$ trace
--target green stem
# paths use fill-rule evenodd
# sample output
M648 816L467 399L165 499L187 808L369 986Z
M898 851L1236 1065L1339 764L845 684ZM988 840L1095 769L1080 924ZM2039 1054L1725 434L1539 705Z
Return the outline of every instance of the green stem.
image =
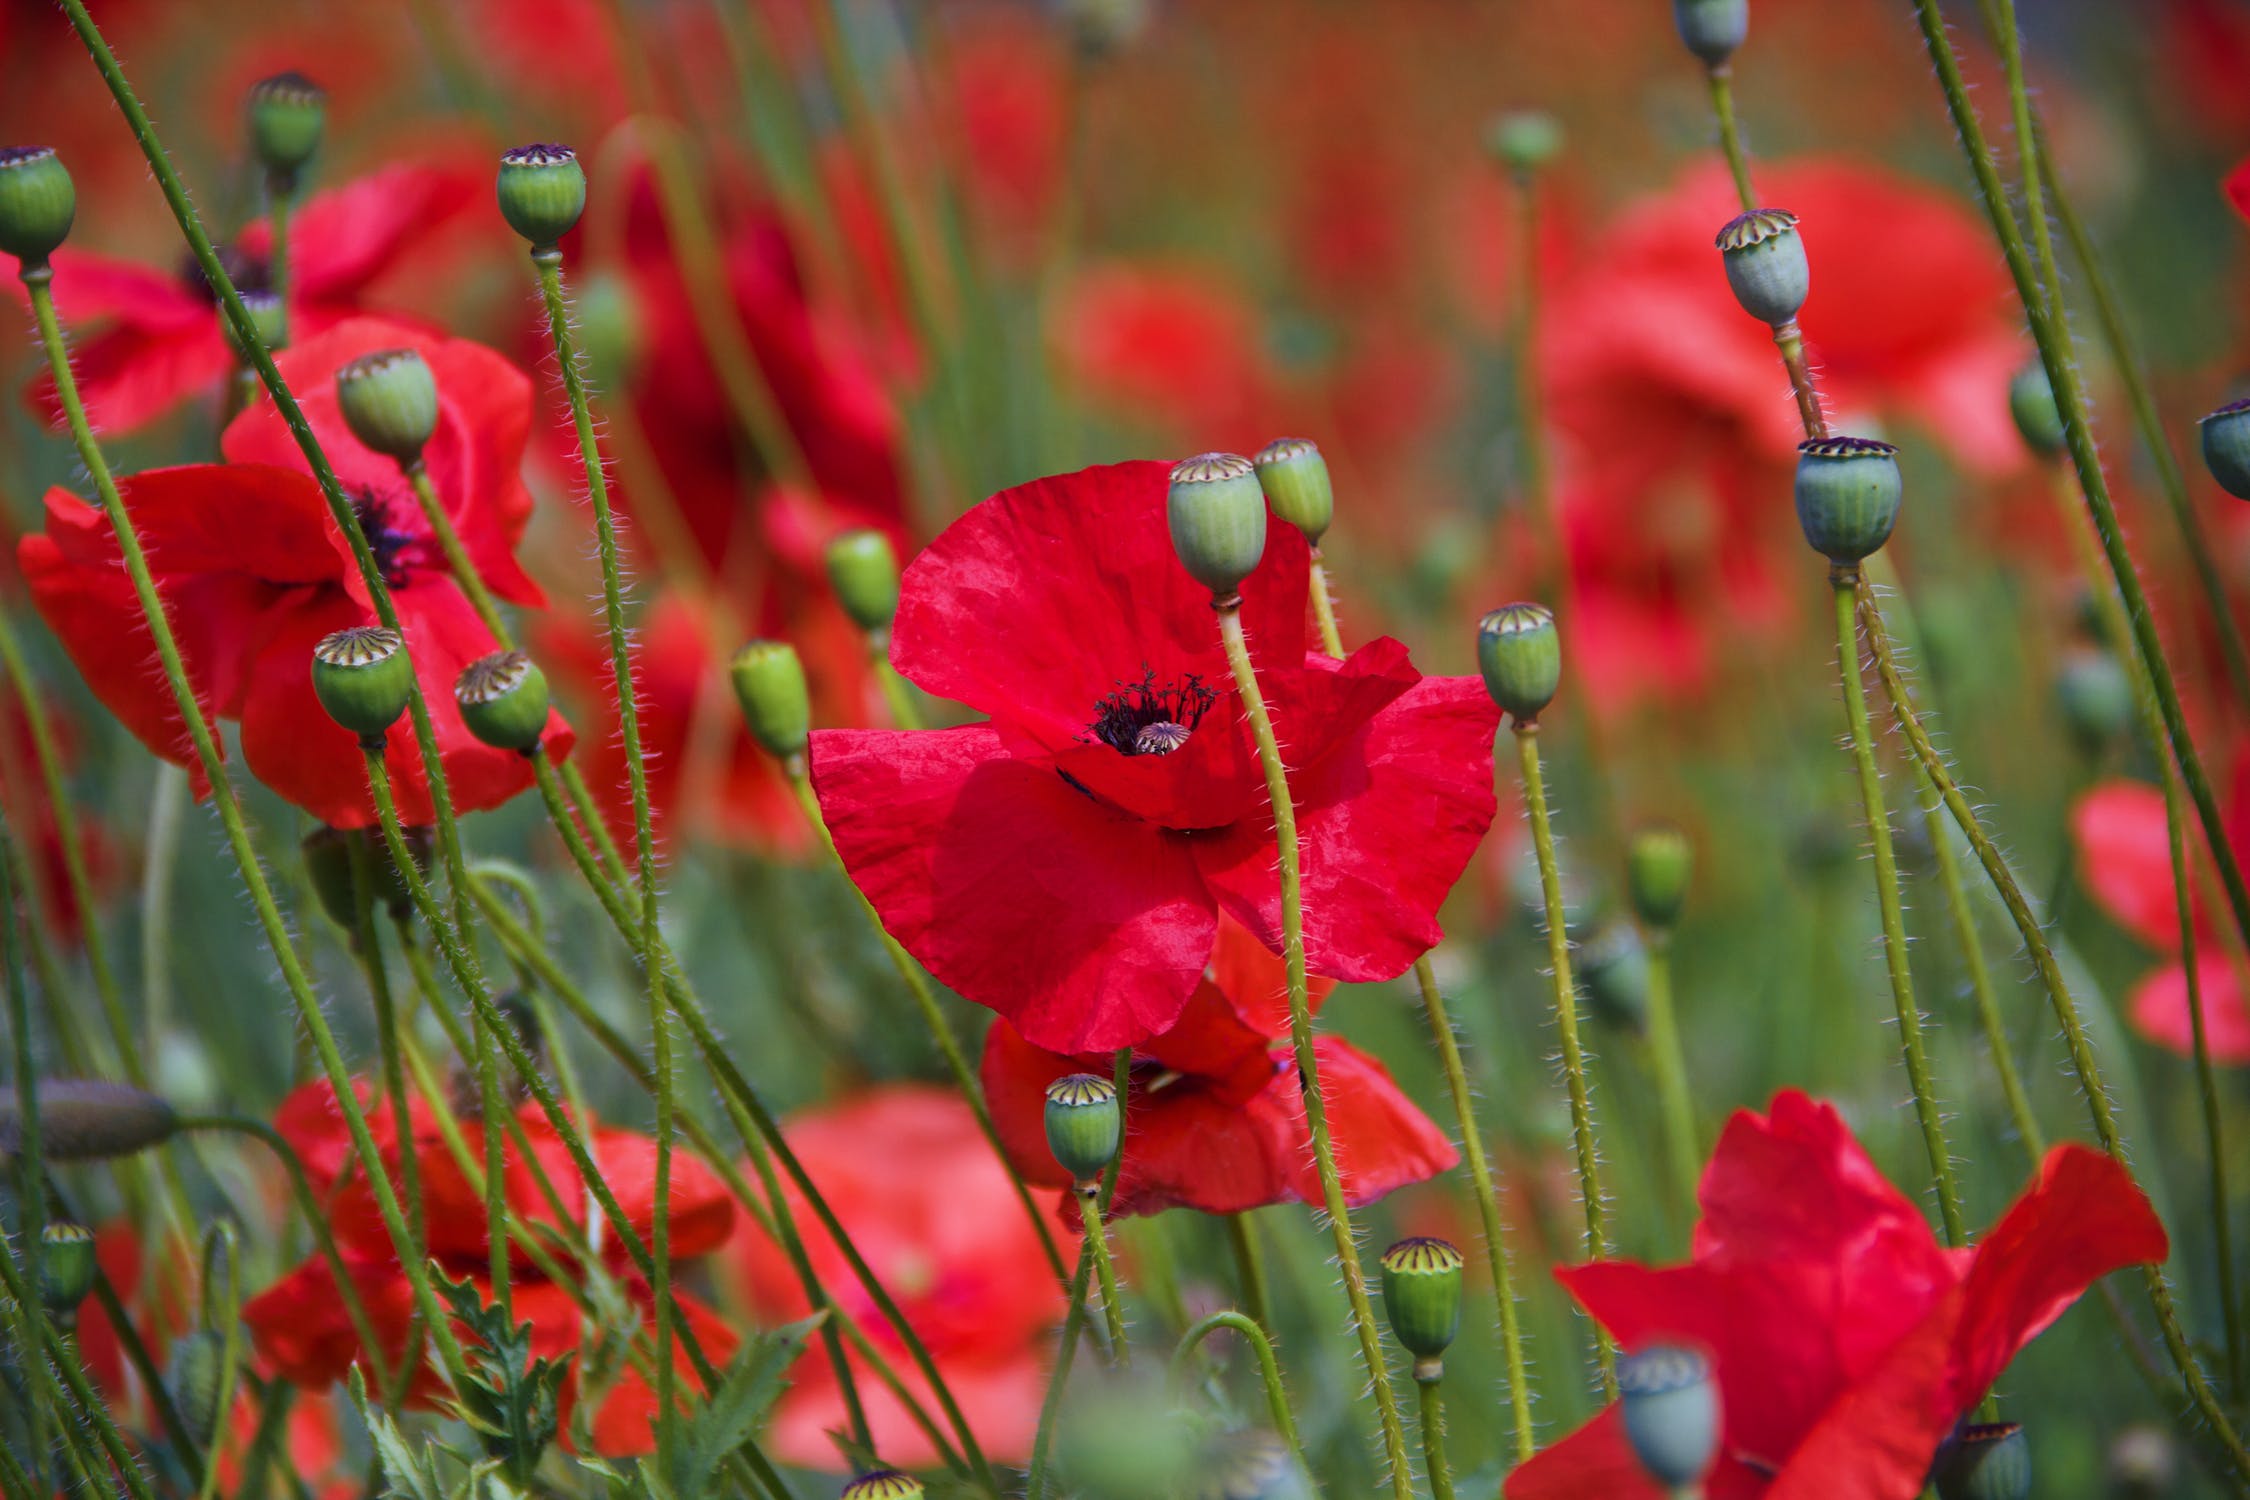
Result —
M38 1287L43 1278L45 1192L42 1183L43 1142L36 1051L31 1031L29 996L21 959L15 885L9 861L0 861L0 956L4 956L6 1001L14 1053L14 1085L20 1118L15 1162L21 1254L28 1286ZM50 1324L43 1299L17 1294L18 1313L29 1329L20 1346L36 1364L43 1362L37 1352ZM45 1452L41 1402L30 1402L31 1451L36 1457ZM0 838L13 848L15 841L0 814ZM15 1254L0 1243L0 1258L13 1267Z
M1311 547L1309 570L1309 594L1319 634L1326 654L1340 660L1345 654L1337 619L1328 574L1318 545Z
M225 1268L224 1290L218 1307L224 1320L216 1408L220 1425L213 1438L212 1449L206 1456L197 1500L216 1500L221 1466L217 1450L225 1440L242 1361L242 1327L240 1319L240 1287L232 1225L222 1220L213 1239L223 1252L218 1258ZM209 1327L212 1259L207 1253L204 1264L205 1327Z
M1271 1341L1261 1323L1239 1311L1223 1310L1204 1317L1186 1330L1169 1363L1169 1381L1176 1390L1184 1386L1188 1360L1205 1339L1223 1329L1240 1335L1249 1344L1257 1360L1274 1427L1303 1464L1306 1459Z
M890 662L888 652L888 630L880 632L871 632L868 637L869 662L894 727L903 730L921 729L924 722L908 685Z
M1223 1216L1231 1252L1236 1267L1240 1300L1246 1314L1261 1326L1270 1327L1272 1322L1268 1281L1262 1253L1257 1242L1256 1228L1247 1211L1238 1211Z
M1731 66L1722 62L1708 68L1708 84L1714 113L1718 125L1721 149L1729 169L1742 211L1746 213L1759 207L1750 176L1746 154L1741 144L1731 84Z
M1649 1041L1665 1126L1667 1150L1687 1220L1694 1219L1700 1175L1700 1145L1674 1003L1670 932L1652 928L1645 933L1648 958Z
M1427 1379L1417 1376L1420 1427L1432 1500L1454 1500L1454 1485L1444 1446L1444 1423L1440 1375L1434 1374Z
M268 272L271 292L287 307L290 276L290 227L294 183L269 182L269 218L271 229Z
M450 571L499 649L512 650L516 644L491 592L469 555L451 518L436 492L425 463L418 459L403 469L426 523L438 541Z
M140 948L144 1023L151 1038L162 1038L169 1014L172 956L170 950L171 887L178 847L179 828L188 793L187 771L169 760L158 760L150 800L140 896L141 939Z
M1090 1246L1110 1346L1110 1362L1114 1368L1129 1368L1131 1361L1125 1325L1122 1297L1109 1244L1109 1225L1103 1212L1097 1189L1080 1193L1087 1241Z
M1520 481L1540 527L1555 594L1566 606L1571 602L1572 579L1566 547L1554 501L1545 427L1544 387L1537 367L1541 308L1539 173L1531 168L1511 173L1518 208L1515 241L1514 314L1508 329L1510 375Z

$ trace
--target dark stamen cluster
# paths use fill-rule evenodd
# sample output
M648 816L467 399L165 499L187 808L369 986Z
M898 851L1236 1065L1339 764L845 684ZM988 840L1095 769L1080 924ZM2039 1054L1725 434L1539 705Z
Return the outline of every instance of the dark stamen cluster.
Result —
M1181 747L1218 695L1195 673L1159 689L1151 670L1137 683L1121 684L1118 691L1098 701L1096 718L1089 726L1089 736L1127 755L1167 754Z
M374 556L379 571L387 586L395 589L405 586L408 581L407 553L419 539L393 524L391 503L368 488L353 501L354 514Z

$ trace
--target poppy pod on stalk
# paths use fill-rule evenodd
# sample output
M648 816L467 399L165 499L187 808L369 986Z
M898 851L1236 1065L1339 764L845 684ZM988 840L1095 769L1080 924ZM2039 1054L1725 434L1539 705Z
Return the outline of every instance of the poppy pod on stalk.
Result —
M1059 1078L1047 1087L1044 1120L1048 1144L1056 1160L1082 1190L1093 1184L1116 1156L1122 1139L1122 1110L1114 1083L1097 1075L1082 1073Z
M496 190L499 209L508 223L536 251L550 249L578 222L586 206L587 184L583 168L571 147L553 143L536 143L507 150L501 157Z
M248 126L253 151L270 179L281 191L287 191L320 145L325 130L326 91L300 73L287 72L261 80L250 88L247 104Z
M861 1476L845 1486L841 1493L841 1500L921 1500L925 1493L925 1486L912 1475L898 1470L879 1470Z
M1334 516L1332 483L1326 460L1316 445L1302 438L1278 438L1259 452L1254 462L1265 498L1276 516L1298 528L1316 548Z
M2209 472L2222 488L2237 498L2250 500L2250 398L2224 405L2199 422L2200 445Z
M337 371L336 384L339 411L352 435L364 446L409 468L419 463L424 449L436 430L439 416L439 396L434 376L418 350L403 348L377 351L352 360Z
M1842 436L1800 443L1794 486L1795 507L1807 543L1839 568L1853 567L1883 546L1895 526L1901 503L1902 483L1894 445L1872 439Z
M1727 63L1746 38L1748 25L1748 0L1674 0L1673 9L1676 27L1684 45L1708 66L1716 68Z
M99 1271L94 1233L83 1225L68 1221L55 1221L42 1226L39 1296L46 1311L67 1327L75 1322L78 1308L92 1290Z
M751 735L774 757L785 760L804 751L809 737L811 709L806 674L796 648L782 641L753 640L739 650L729 666L730 680Z
M1533 172L1544 166L1560 153L1565 141L1560 122L1544 111L1514 111L1495 117L1486 128L1484 140L1488 154L1516 173Z
M827 570L838 600L852 620L864 631L887 630L897 613L899 598L899 563L888 536L874 528L861 528L842 533L831 542L826 553Z
M1692 869L1693 849L1684 833L1673 826L1660 826L1644 829L1633 837L1627 852L1627 889L1637 917L1652 930L1665 930L1676 924L1686 901Z
M454 691L464 725L478 740L493 747L528 754L538 747L546 731L551 695L545 674L528 655L520 651L498 651L473 662L458 678Z
M1230 453L1208 453L1180 462L1171 470L1167 506L1168 524L1175 551L1188 573L1217 597L1232 595L1257 567L1265 549L1267 508L1256 468L1248 459Z
M1697 1351L1671 1346L1658 1346L1620 1359L1617 1374L1626 1435L1634 1455L1651 1478L1675 1492L1700 1483L1716 1458L1719 1436L1719 1396L1707 1359Z
M1433 1379L1442 1368L1442 1357L1459 1331L1463 1258L1457 1247L1441 1239L1416 1236L1391 1245L1380 1258L1381 1284L1386 1314L1395 1337L1416 1359L1417 1379Z
M1559 636L1552 613L1544 605L1517 602L1487 613L1479 623L1477 644L1479 664L1488 692L1497 706L1521 725L1532 723L1558 692L1561 667Z
M1724 226L1715 239L1729 285L1745 312L1776 327L1794 320L1809 294L1809 263L1793 212L1761 207L1739 215Z
M75 191L71 176L54 151L41 145L0 149L0 251L17 256L27 270L42 267L50 254L66 240L75 218Z
M339 725L359 737L363 745L380 745L386 733L406 710L414 683L413 668L401 633L384 626L359 626L337 631L322 638L314 648L311 670L313 686L321 704Z

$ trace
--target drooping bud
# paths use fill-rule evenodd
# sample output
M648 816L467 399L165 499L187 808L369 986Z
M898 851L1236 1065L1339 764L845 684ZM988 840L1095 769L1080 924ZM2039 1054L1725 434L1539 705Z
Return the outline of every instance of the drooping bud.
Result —
M26 270L43 268L52 252L66 240L75 218L75 188L69 173L51 147L31 146L0 149L0 250L18 257Z
M297 72L287 72L258 81L249 91L247 112L252 148L271 181L279 189L287 192L321 143L325 125L326 95L321 87Z
M1494 118L1485 127L1484 141L1487 151L1510 170L1520 174L1536 172L1559 154L1564 142L1562 126L1555 117L1542 110L1510 111Z
M841 1500L922 1500L926 1490L921 1481L906 1472L885 1469L865 1474L846 1485L841 1493Z
M1777 327L1795 318L1809 294L1809 264L1795 214L1783 209L1759 208L1741 214L1724 225L1716 239L1725 275L1738 302L1751 316Z
M195 1330L174 1341L164 1376L182 1422L199 1446L207 1446L218 1430L221 1416L220 1405L225 1374L224 1337L220 1331L208 1327Z
M435 378L418 350L403 348L373 352L346 363L336 374L336 388L340 411L355 440L409 468L420 462L423 450L436 429L439 412Z
M1461 1307L1463 1257L1457 1248L1443 1239L1416 1236L1393 1243L1380 1258L1381 1284L1387 1318L1400 1345L1415 1356L1417 1379L1435 1379L1442 1370L1442 1357L1458 1332Z
M1940 1500L2026 1500L2031 1492L2032 1476L2029 1446L2019 1423L2003 1422L1965 1425L1940 1447L1931 1473Z
M1274 514L1302 531L1316 547L1333 519L1333 495L1329 469L1318 447L1308 439L1280 438L1268 444L1254 459L1262 491Z
M2035 355L2011 377L2008 393L2010 412L2019 433L2027 447L2034 455L2045 458L2061 453L2065 442L2064 427L2044 363Z
M287 345L287 316L283 299L269 290L249 290L240 293L240 298L263 345L269 351L281 349ZM248 365L247 351L232 321L221 317L221 330L238 364Z
M900 595L899 563L889 538L876 528L859 528L842 532L829 543L825 558L830 581L844 610L863 631L886 631L896 616Z
M771 754L782 761L804 752L808 743L810 727L809 691L801 659L793 646L786 642L760 639L749 642L735 654L729 668L732 685L751 735Z
M357 626L334 632L315 644L310 672L316 694L331 718L366 744L377 744L407 708L414 682L413 666L400 632L381 626Z
M1204 1445L1197 1468L1200 1477L1192 1492L1193 1500L1311 1500L1316 1493L1286 1442L1274 1433L1261 1429L1247 1429L1220 1435Z
M1598 1023L1637 1035L1645 1030L1648 1010L1649 957L1636 926L1620 919L1601 929L1580 953L1576 967L1592 1015Z
M1046 1136L1054 1158L1082 1188L1096 1181L1117 1155L1122 1139L1123 1111L1113 1081L1092 1073L1077 1073L1057 1079L1046 1089L1044 1119Z
M1721 1420L1719 1391L1705 1356L1681 1347L1660 1345L1617 1360L1617 1379L1627 1440L1644 1471L1660 1485L1675 1490L1698 1484L1711 1466L1718 1449Z
M1727 63L1746 38L1748 23L1748 0L1674 0L1673 7L1677 30L1687 49L1710 67L1716 68Z
M497 186L499 208L507 223L537 251L552 248L579 220L586 204L587 186L584 171L574 151L564 144L536 143L507 150L501 157Z
M496 651L470 664L455 681L455 696L464 724L479 741L491 746L527 754L538 746L546 730L551 694L543 671L523 651Z
M357 912L352 850L355 842L365 843L373 885L372 899L377 906L398 917L412 910L411 887L391 857L387 840L375 831L342 829L322 825L304 838L300 845L311 885L324 912L347 933L356 928ZM428 876L432 850L432 830L425 826L404 826L401 835L418 870Z
M1559 690L1561 664L1559 636L1551 610L1537 603L1516 602L1488 612L1478 624L1478 662L1488 690L1495 703L1521 725L1533 723Z
M178 1116L167 1100L133 1086L92 1079L41 1079L36 1084L40 1134L39 1153L42 1160L63 1162L108 1159L132 1154L169 1139L178 1126ZM0 1088L0 1159L13 1159L23 1147L23 1114L15 1088Z
M2056 697L2066 726L2079 749L2090 757L2099 757L2130 731L2136 709L2133 684L2127 671L2112 652L2098 647L2080 647L2064 657L2056 678Z
M39 1298L49 1314L66 1327L75 1322L78 1308L92 1290L99 1273L94 1233L83 1225L68 1221L56 1221L43 1225L41 1237Z
M1846 436L1802 442L1793 485L1796 509L1807 543L1839 567L1854 566L1885 544L1895 526L1903 493L1895 446L1871 439Z
M1168 496L1168 525L1174 549L1188 573L1218 597L1232 596L1262 559L1266 539L1267 505L1252 462L1240 455L1214 452L1182 460L1171 469Z
M2224 405L2199 422L2201 448L2208 470L2224 490L2239 499L2250 499L2250 398Z
M1646 828L1633 835L1627 854L1627 887L1635 913L1652 931L1664 931L1675 925L1686 900L1692 868L1692 848L1685 834L1675 826L1663 825Z

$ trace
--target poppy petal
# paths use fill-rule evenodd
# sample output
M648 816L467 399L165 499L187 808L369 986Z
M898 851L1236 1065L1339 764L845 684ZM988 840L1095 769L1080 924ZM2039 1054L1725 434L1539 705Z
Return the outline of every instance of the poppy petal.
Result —
M2250 1006L2245 1003L2242 972L2233 955L2210 951L2208 945L2197 952L2197 972L2209 1051L2215 1062L2233 1065L2250 1063ZM2134 990L2129 1007L2132 1023L2143 1035L2182 1056L2194 1055L2193 1024L2185 966L2174 964L2149 974Z
M2160 951L2177 951L2180 939L2164 798L2158 787L2116 778L2088 790L2072 809L2070 821L2080 881L2106 914L2146 944Z

